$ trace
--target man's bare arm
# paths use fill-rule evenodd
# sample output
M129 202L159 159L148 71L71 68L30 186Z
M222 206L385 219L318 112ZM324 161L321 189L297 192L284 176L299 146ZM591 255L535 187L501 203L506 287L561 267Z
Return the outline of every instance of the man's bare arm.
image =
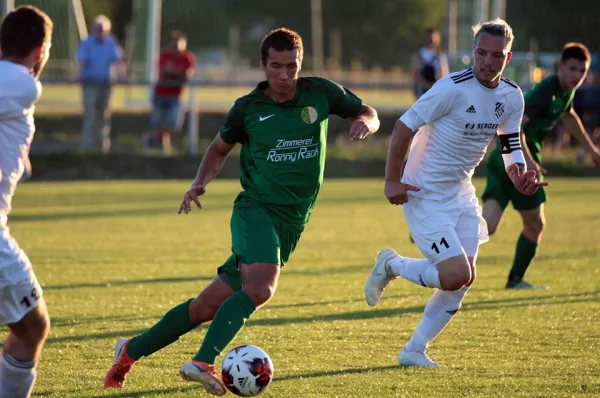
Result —
M349 135L351 139L363 139L379 130L380 124L377 112L373 107L363 104L360 111L356 116L348 117L347 120L353 120L354 122L351 127Z
M404 160L408 151L413 134L410 128L405 125L402 121L397 120L393 129L392 136L388 151L385 172L385 180L388 181L399 182L402 176Z
M589 151L593 152L597 152L598 150L591 139L589 135L585 129L579 117L574 110L572 110L564 115L562 120L565 127L570 133L574 133L575 136L582 145Z
M235 144L227 144L218 133L208 148L202 159L201 163L198 169L197 174L192 185L205 186L217 176L230 152L234 148Z

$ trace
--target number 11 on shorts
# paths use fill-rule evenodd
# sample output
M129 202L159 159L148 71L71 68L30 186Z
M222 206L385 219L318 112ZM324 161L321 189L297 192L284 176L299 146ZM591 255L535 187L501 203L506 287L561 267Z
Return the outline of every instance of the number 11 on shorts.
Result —
M440 247L444 245L447 250L449 247L449 246L444 236L442 238L439 243ZM431 249L434 250L438 255L440 252L440 251L436 242L433 242Z

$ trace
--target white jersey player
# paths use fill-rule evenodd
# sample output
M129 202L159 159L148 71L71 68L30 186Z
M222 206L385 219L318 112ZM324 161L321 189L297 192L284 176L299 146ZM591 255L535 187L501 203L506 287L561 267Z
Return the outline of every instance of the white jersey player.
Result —
M33 111L35 102L40 98L41 88L38 78L48 58L53 24L46 14L34 7L24 6L16 9L5 17L0 28L0 251L0 324L9 326L10 331L5 341L0 366L0 397L22 398L30 396L36 376L36 367L49 330L49 320L41 289L27 256L10 234L7 225L13 195L17 184L28 162L29 149L34 133Z
M392 248L379 251L375 265L366 283L365 296L367 303L372 306L378 303L387 284L393 279L400 276L418 285L435 289L432 297L425 308L424 316L412 337L399 355L400 364L406 366L440 366L425 354L427 346L443 329L457 312L465 295L475 279L475 263L479 245L487 240L487 230L471 179L475 168L482 159L487 147L497 133L500 138L507 173L519 191L532 195L542 183L538 182L535 171L526 171L524 157L521 149L520 128L524 105L522 92L516 84L501 76L504 68L511 58L512 30L505 21L499 19L474 26L473 67L447 76L439 81L398 120L394 128L386 165L385 195L392 204L403 204L405 217L413 238L425 258L415 259L399 256ZM414 137L403 176L402 165L414 131Z

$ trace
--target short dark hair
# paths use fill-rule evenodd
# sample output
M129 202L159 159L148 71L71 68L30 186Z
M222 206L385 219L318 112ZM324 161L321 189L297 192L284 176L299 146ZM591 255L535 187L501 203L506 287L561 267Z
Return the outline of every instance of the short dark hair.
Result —
M172 30L170 33L170 37L171 39L182 40L187 40L187 38L186 34L181 31L177 30Z
M6 15L0 28L0 49L3 57L11 56L22 58L26 57L35 49L49 42L51 38L53 27L53 23L46 13L33 6L21 6Z
M588 49L584 44L576 42L571 42L566 44L563 48L560 60L561 62L565 62L569 59L574 59L580 61L589 62L591 61L591 57L590 53Z
M261 61L266 65L270 47L279 52L286 51L293 51L295 48L298 52L298 58L300 62L302 62L303 56L303 44L301 36L295 31L285 28L278 28L265 35L261 43L260 49L261 55Z
M440 34L440 30L438 28L434 27L430 27L426 29L425 29L424 33L429 35L436 34Z

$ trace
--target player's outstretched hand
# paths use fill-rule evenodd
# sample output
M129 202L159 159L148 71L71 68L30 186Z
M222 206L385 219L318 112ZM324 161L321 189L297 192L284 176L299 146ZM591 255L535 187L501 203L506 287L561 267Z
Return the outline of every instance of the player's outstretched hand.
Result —
M206 191L205 186L201 185L194 184L185 194L179 209L178 214L184 213L187 214L191 211L191 203L194 202L199 209L203 208L198 198L198 197L203 195Z
M518 164L513 164L506 169L507 173L509 177L518 191L526 195L533 195L540 187L548 185L548 182L540 182L537 176L539 174L534 170L529 170L525 171L522 165Z
M356 139L361 140L367 137L370 133L370 129L367 123L367 121L360 117L354 120L352 124L349 133L349 137L351 141Z
M408 201L408 191L418 191L421 189L416 187L409 184L405 184L399 181L386 181L384 191L387 198L390 203L396 205L402 205Z

